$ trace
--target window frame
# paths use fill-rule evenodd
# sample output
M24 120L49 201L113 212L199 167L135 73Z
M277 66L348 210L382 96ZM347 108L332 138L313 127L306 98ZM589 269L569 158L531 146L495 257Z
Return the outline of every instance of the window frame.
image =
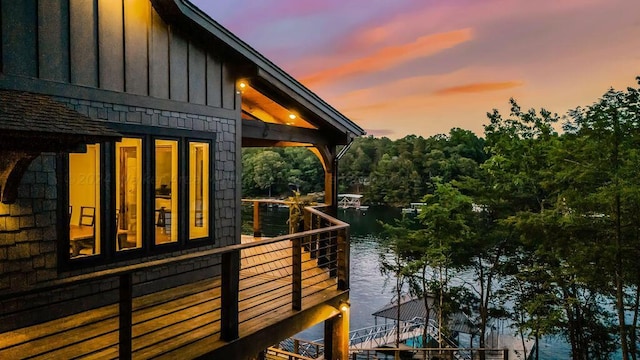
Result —
M85 257L69 258L69 226L63 226L69 223L68 209L69 203L69 153L59 154L56 158L57 196L57 221L56 232L58 236L58 262L61 272L96 265L113 263L125 260L147 257L216 244L215 227L215 155L216 133L210 132L125 124L108 124L115 130L123 134L123 138L142 138L141 164L142 168L142 194L141 215L143 220L142 229L142 247L123 251L116 250L116 221L115 217L116 203L116 141L100 142L100 164L102 171L100 178L100 234L101 238L99 254ZM176 242L156 244L155 233L155 190L156 186L155 171L156 163L155 148L156 140L168 140L177 141L178 161L178 217L178 238ZM209 143L209 179L208 219L209 223L208 236L190 240L188 223L190 211L189 206L189 142Z
M201 246L200 244L210 238L214 237L214 219L213 215L215 202L211 200L215 198L213 177L215 173L212 164L214 164L215 157L214 156L215 152L213 151L215 142L206 140L199 138L190 137L185 140L185 171L186 181L183 182L185 187L186 207L187 211L190 213L189 205L190 197L191 196L189 187L190 181L190 171L189 167L190 159L190 143L208 143L209 149L208 188L208 226L208 234L206 237L202 237L190 239L190 226L185 226L185 239L187 245L194 244L194 245L188 247L194 247ZM185 224L192 220L186 214Z

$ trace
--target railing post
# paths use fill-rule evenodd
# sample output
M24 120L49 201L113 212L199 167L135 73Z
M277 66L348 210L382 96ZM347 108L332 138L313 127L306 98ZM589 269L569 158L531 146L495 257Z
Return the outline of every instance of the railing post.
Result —
M350 276L349 272L350 266L350 254L349 227L345 228L345 229L338 231L338 255L337 262L338 290L348 290L350 286Z
M254 201L253 204L253 236L256 237L261 237L261 233L260 214L260 204L258 201Z
M297 237L291 240L292 246L292 308L295 310L302 310L302 253L301 238Z
M308 211L305 208L303 217L304 225L304 231L308 231L312 229L312 214ZM314 254L312 251L312 242L313 236L309 235L305 237L304 242L305 249L310 253L312 259L313 257L314 259Z
M509 360L509 350L505 348L504 350L503 348L503 355L504 353L503 359L505 360Z
M231 341L237 339L239 335L238 301L239 293L240 252L238 250L222 253L221 276L221 339L225 341Z
M293 353L298 354L300 354L299 350L300 344L300 343L298 339L294 339L293 349Z
M132 273L127 273L119 276L119 358L125 360L130 360L132 357Z

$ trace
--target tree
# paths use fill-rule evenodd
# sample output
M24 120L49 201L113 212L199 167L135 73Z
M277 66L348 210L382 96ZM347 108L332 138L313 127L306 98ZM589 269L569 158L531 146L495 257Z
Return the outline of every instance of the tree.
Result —
M384 154L376 166L370 178L371 183L365 194L369 201L394 205L407 205L415 199L420 197L420 179L411 162L406 159L394 157Z
M636 358L635 347L637 340L637 323L638 301L627 304L627 292L636 292L632 299L639 299L638 290L637 260L640 243L638 236L640 230L640 183L637 170L640 165L640 89L628 88L626 92L609 89L601 99L587 108L578 108L570 112L568 121L565 125L565 130L568 134L563 151L558 153L558 178L572 184L562 191L562 195L571 211L600 224L595 231L600 241L605 241L604 254L608 256L603 264L612 264L608 272L615 289L614 295L622 359ZM626 310L630 305L634 310L634 323L626 324Z
M263 151L255 155L252 159L250 165L253 169L253 179L257 187L264 190L269 188L269 197L271 197L271 190L273 185L279 182L284 182L284 176L287 165L278 152L266 150L268 151Z

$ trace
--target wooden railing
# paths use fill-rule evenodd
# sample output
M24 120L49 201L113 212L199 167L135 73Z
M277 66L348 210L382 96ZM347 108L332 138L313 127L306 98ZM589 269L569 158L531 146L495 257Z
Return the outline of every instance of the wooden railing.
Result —
M18 298L91 282L114 278L119 278L118 297L119 309L118 313L119 335L119 359L132 359L132 326L134 274L167 266L177 266L186 262L220 256L220 308L220 339L231 342L239 337L239 313L258 304L268 310L267 304L272 303L274 307L282 307L283 294L290 292L290 305L293 310L302 310L303 299L327 289L348 290L349 284L349 225L329 216L316 208L306 207L304 211L305 222L304 231L271 238L263 238L250 242L197 252L69 277L35 285L26 290L0 294L0 301ZM283 284L279 292L273 292L274 277L278 274ZM249 288L240 288L241 281L255 283ZM266 254L273 254L266 260L256 260ZM268 284L269 288L260 289L261 284ZM248 314L244 319L261 315ZM240 291L246 291L241 299Z

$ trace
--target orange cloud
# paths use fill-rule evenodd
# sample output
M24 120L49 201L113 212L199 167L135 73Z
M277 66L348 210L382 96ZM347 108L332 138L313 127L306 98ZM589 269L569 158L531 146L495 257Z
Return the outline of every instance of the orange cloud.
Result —
M524 83L520 81L510 81L508 82L502 82L480 83L475 83L452 87L445 88L437 90L433 93L436 95L440 95L444 96L449 95L476 93L509 89L522 86Z
M419 37L416 41L395 46L389 46L381 49L372 55L365 57L328 69L302 79L302 83L308 86L312 86L322 83L330 82L347 77L359 74L371 73L390 68L415 59L429 56L469 41L473 38L472 30L468 28L458 30Z

